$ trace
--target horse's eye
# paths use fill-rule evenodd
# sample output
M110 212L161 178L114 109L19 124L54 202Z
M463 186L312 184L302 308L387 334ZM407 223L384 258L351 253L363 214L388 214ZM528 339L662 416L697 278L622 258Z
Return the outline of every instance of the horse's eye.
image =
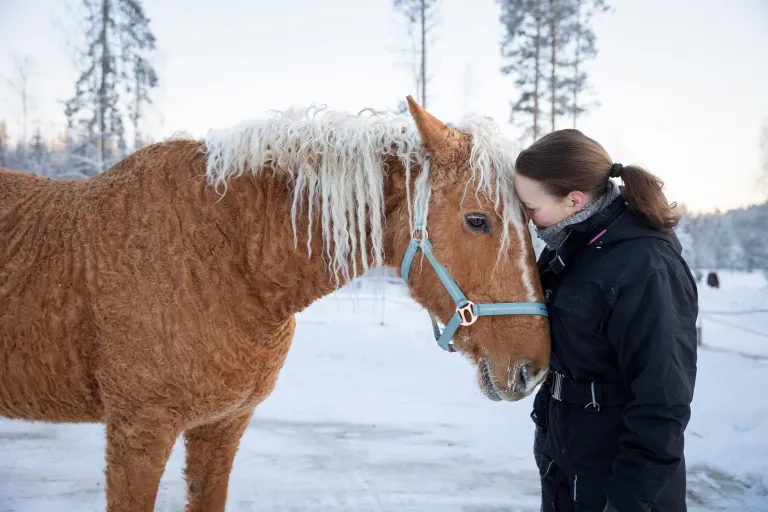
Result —
M490 224L486 215L481 213L470 213L465 215L465 221L470 229L476 232L483 233L490 232Z

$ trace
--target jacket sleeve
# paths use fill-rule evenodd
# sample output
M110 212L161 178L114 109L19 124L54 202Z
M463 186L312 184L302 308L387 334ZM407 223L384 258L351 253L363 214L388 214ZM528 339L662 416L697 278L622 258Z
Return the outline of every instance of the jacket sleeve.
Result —
M696 289L686 275L671 270L654 270L643 278L619 287L616 303L609 321L607 334L616 352L624 384L631 390L633 397L622 412L626 430L619 440L620 453L614 461L612 475L607 481L605 489L608 500L621 512L648 511L680 467L684 453L684 431L689 420L696 374L696 335L695 320L698 311Z

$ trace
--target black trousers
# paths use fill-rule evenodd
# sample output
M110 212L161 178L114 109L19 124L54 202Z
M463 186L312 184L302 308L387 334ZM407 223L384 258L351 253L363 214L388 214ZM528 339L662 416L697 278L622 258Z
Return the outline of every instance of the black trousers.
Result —
M553 462L548 462L541 479L542 501L541 512L603 512L606 504L606 500L602 486L602 482L598 480L588 480L583 477L577 477L571 478Z
M607 501L604 490L604 480L590 478L580 475L573 477L569 476L553 462L549 461L546 457L542 457L541 478L541 493L542 499L541 512L604 512ZM683 512L687 511L686 496L686 467L684 462L676 474L661 494L657 502L650 508L650 512Z

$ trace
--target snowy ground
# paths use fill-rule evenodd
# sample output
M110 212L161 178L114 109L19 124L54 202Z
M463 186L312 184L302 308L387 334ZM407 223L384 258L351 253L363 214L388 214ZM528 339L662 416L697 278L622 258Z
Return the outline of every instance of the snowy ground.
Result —
M371 290L361 289L357 306L347 293L320 301L302 314L293 347L274 394L257 409L237 456L231 480L228 510L295 511L538 511L539 482L531 454L532 424L529 418L532 397L518 403L495 403L481 397L470 364L458 355L442 352L431 340L431 328L426 314L412 303L397 286L388 287L386 302L372 300ZM686 445L690 511L768 511L768 394L764 393L768 371L768 357L768 343L768 314L727 316L720 314L703 317L703 346L699 354L699 376ZM91 425L50 425L0 420L0 511L98 511L104 509L103 427ZM762 276L722 274L720 291L701 286L701 311L727 311L768 308L768 286ZM183 443L177 442L161 486L156 510L183 510Z

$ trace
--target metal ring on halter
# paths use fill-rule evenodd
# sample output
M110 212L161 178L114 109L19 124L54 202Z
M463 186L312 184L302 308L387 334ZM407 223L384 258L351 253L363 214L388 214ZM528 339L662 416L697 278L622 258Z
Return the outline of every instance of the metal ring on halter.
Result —
M428 239L429 238L427 229L425 228L417 228L413 230L412 234L412 238L415 239L423 241ZM416 235L419 233L423 233L423 235L421 238Z
M457 311L462 319L460 325L465 326L469 326L476 322L478 317L475 313L473 309L475 305L472 301L468 301L467 304L461 307L457 307ZM467 320L465 313L469 313L469 320Z

